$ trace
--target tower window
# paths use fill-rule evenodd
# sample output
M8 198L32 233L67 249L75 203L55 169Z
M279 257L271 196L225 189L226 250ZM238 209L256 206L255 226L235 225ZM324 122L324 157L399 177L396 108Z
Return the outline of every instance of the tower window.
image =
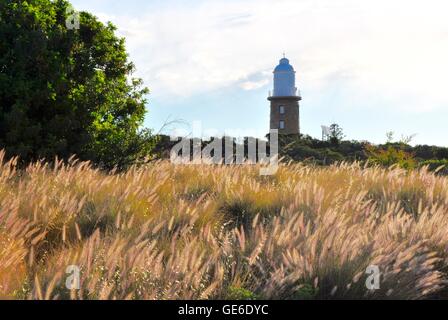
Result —
M279 124L279 128L281 129L285 129L285 121L280 121Z
M279 113L281 114L285 114L285 106L279 106Z

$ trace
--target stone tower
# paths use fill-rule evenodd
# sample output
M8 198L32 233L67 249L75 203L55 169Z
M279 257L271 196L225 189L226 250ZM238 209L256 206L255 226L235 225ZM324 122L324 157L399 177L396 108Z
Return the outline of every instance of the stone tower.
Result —
M301 100L301 96L295 85L295 73L294 68L290 65L289 60L284 57L274 71L274 89L273 94L269 96L268 100L271 102L270 125L270 129L278 129L279 134L300 134L300 126L299 122L300 118L299 113L299 101Z

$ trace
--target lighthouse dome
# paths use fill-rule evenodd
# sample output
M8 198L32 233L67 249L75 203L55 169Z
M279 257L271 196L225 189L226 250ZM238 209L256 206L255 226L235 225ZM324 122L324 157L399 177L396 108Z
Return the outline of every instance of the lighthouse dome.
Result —
M290 65L289 60L286 58L282 58L280 61L279 65L275 68L274 72L294 72L294 68Z
M279 65L275 68L274 73L274 90L273 97L295 97L297 94L297 90L295 82L295 72L293 66L290 65L289 60L284 56L280 61Z

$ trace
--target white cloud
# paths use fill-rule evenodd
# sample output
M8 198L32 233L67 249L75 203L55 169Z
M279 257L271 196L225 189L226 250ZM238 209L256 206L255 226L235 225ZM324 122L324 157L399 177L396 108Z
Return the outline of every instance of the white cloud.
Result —
M240 84L240 87L245 90L248 91L257 89L261 88L265 86L269 83L269 80L265 79L266 80L254 81L246 81Z
M397 101L397 106L417 111L425 111L448 103L445 86L448 82L448 21L446 17L448 2L441 0L415 1L397 0L338 0L240 0L236 1L207 1L190 7L173 5L131 16L122 15L115 11L112 16L95 12L106 19L110 17L127 39L128 49L138 69L138 73L156 96L170 95L187 96L234 85L245 90L253 90L267 85L271 75L254 79L250 77L272 69L284 50L297 69L299 86L303 86L317 94L321 90L342 82L349 88L345 92L353 96L364 97L379 95L392 102Z
M265 87L270 83L270 79L272 78L272 71L266 71L268 70L265 71L256 73L249 76L244 79L239 83L239 87L246 91L255 90L260 88Z

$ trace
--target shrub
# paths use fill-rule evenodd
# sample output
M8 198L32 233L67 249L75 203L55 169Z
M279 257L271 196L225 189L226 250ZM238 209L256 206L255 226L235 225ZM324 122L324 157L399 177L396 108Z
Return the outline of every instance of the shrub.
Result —
M420 163L420 167L428 167L429 170L437 172L438 174L447 175L448 175L448 159L445 159L441 160L430 160L424 161Z
M258 300L259 296L252 292L246 289L237 287L230 287L228 292L227 299L230 300Z
M383 148L371 145L367 145L366 149L368 156L368 161L373 164L389 167L390 166L397 165L401 168L406 169L412 169L416 167L417 163L415 159L413 154L405 151L402 147L398 147L391 145L387 145Z

